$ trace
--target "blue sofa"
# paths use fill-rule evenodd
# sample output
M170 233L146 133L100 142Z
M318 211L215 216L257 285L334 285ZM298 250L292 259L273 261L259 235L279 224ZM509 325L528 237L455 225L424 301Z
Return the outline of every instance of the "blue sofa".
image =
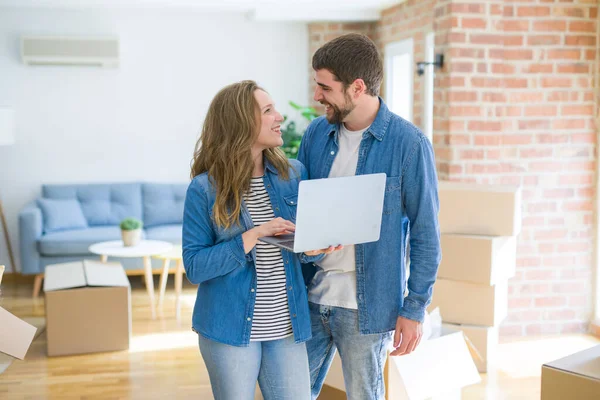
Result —
M116 183L114 184L94 184L42 185L42 196L23 208L19 215L19 226L21 269L22 274L43 274L46 265L79 260L86 258L100 258L88 252L89 245L99 242L122 239L119 224L125 217L136 217L144 222L143 238L168 241L177 244L181 243L184 200L188 184L140 183ZM126 269L143 269L142 260L137 258L121 259L109 257L109 261L120 261ZM162 261L153 259L152 264L153 268L160 268Z

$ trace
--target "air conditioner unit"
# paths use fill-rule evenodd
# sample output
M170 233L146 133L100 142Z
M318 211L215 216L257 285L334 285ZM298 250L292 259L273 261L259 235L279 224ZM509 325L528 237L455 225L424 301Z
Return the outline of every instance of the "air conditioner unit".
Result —
M73 66L95 66L109 68L114 68L118 67L119 61L119 43L118 38L93 38L71 37L36 36L23 36L21 39L21 55L23 62L27 65L50 65Z

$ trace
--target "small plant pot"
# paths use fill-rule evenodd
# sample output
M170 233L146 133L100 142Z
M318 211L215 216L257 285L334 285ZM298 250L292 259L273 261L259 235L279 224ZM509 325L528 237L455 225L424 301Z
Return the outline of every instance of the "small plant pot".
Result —
M136 246L141 240L142 229L137 229L133 230L122 230L122 239L125 247L129 247Z

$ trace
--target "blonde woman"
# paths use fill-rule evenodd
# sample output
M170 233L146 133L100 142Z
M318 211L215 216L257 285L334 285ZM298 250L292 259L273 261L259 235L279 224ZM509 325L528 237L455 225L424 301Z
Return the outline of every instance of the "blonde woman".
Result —
M281 130L282 116L275 108L270 96L253 81L244 81L224 87L211 102L195 152L191 174L193 179L189 186L185 202L183 228L183 258L188 281L199 285L193 316L193 328L199 335L199 347L208 371L215 400L253 400L257 379L264 399L310 399L310 381L307 354L304 342L312 336L305 285L302 276L300 262L316 261L336 249L319 250L299 255L259 241L260 237L293 232L299 181L307 176L304 166L295 160L288 160L278 147L282 145Z

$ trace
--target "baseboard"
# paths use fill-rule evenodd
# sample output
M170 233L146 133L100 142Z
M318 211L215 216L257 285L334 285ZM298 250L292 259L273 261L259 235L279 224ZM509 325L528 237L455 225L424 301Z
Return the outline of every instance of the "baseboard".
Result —
M346 400L347 398L345 391L332 387L328 385L324 384L319 395L318 400Z

